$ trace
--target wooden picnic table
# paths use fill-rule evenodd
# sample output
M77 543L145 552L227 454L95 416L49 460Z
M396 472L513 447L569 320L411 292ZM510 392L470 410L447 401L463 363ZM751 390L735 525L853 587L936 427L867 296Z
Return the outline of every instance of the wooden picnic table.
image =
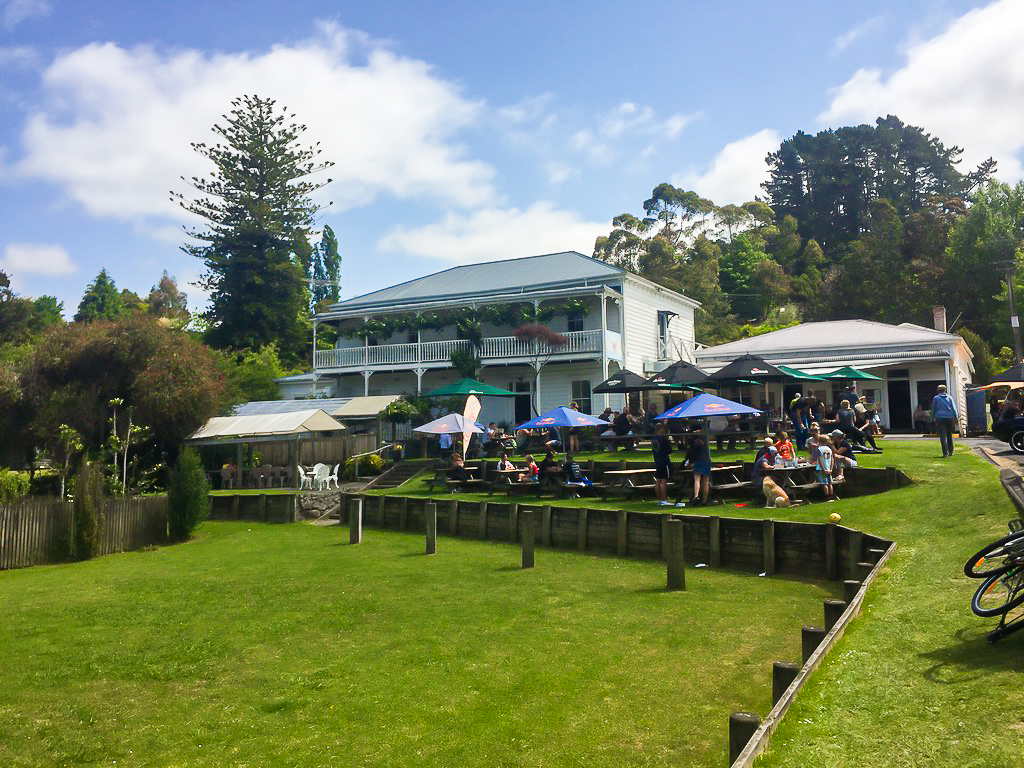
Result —
M638 485L635 481L645 479L645 475L652 475L657 471L653 468L643 468L612 470L607 470L602 474L608 481L607 492L620 491L623 495L630 496L644 490L650 490L654 488L654 484L643 483Z
M766 475L771 477L793 498L810 504L809 491L814 489L817 485L814 475L815 465L808 463L801 463L794 466L775 466L766 471Z
M750 488L754 485L749 481L742 480L738 473L743 471L743 464L732 465L712 466L709 493L709 500L713 499L717 502L722 502L722 496L725 492ZM684 495L688 495L693 489L693 469L680 467L672 479L672 486L679 494L677 503L681 502ZM686 480L681 479L679 475L687 476Z
M490 484L489 495L494 493L496 489L504 490L510 494L515 491L539 490L541 484L527 478L521 481L517 480L519 475L527 474L529 471L528 467L503 470L493 469L489 472L497 476Z

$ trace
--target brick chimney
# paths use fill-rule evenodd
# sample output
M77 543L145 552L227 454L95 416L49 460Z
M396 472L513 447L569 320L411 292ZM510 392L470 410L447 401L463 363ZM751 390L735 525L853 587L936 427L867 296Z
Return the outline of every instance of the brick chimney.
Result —
M940 304L932 307L933 317L933 324L935 329L942 332L947 332L946 308Z

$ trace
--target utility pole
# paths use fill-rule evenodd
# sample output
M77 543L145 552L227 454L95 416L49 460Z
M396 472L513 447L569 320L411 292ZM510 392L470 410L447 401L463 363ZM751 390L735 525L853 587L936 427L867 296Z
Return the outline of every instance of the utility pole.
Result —
M1003 259L993 265L996 269L1001 269L1005 272L1006 278L1011 327L1013 332L1014 343L1015 363L1021 363L1023 354L1022 347L1020 322L1015 301L1013 284L1016 270L1016 243L1008 237L1001 237L997 242L997 247Z

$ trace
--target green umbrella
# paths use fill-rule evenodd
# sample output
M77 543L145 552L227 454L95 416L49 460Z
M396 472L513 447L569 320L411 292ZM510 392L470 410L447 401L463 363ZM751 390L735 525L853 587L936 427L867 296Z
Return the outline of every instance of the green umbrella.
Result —
M783 365L775 366L792 378L799 380L803 380L820 381L825 380L823 376L812 375L796 369Z
M515 396L523 393L518 393L487 384L468 378L464 378L449 385L426 393L424 397L442 397L467 395L490 396Z
M882 380L882 378L855 368L851 366L846 366L827 373L823 373L818 376L823 379L859 380Z

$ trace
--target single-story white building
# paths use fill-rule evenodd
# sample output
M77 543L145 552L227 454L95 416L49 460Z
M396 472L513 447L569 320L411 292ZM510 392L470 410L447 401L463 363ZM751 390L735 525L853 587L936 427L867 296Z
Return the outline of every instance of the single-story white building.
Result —
M844 366L851 366L880 377L881 381L858 381L858 390L878 405L884 425L893 430L913 429L913 411L919 402L929 407L938 385L945 383L962 416L966 417L966 391L973 377L973 354L960 336L946 332L944 313L936 311L936 329L908 323L895 325L865 320L849 320L806 323L757 336L699 350L695 353L696 364L711 373L745 353L756 355L773 364L789 366L811 374L828 372ZM805 381L784 385L781 398L787 402L795 392L812 392L830 404L845 386L843 381ZM778 408L779 386L769 388L769 407ZM753 387L747 395L759 405L764 387Z

